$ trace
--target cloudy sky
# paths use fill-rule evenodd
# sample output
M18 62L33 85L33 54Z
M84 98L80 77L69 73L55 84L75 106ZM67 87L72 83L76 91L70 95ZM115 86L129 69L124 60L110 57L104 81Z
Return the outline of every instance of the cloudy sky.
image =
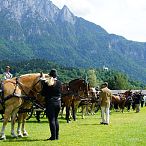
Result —
M112 33L123 36L124 37L129 40L139 41L142 42L146 42L146 0L51 0L54 4L60 8L60 9L65 5L70 9L73 14L79 17L81 17L98 25L99 25L105 29L108 33Z

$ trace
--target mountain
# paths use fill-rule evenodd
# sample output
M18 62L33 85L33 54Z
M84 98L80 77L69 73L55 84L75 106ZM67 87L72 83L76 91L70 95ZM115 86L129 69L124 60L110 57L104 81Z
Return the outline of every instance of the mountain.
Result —
M0 60L5 60L16 61L18 60L23 61L35 58L42 59L55 62L59 64L63 64L65 66L83 68L98 68L104 66L104 65L110 68L121 71L128 74L133 78L141 81L146 83L146 43L142 42L137 42L128 40L124 37L113 34L110 34L104 29L100 26L85 20L85 19L75 16L65 5L61 10L56 6L49 0L0 0L0 50L1 48L0 56Z

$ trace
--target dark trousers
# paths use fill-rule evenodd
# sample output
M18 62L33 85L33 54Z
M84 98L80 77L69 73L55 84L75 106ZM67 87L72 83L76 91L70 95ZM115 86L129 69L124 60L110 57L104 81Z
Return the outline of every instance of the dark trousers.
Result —
M4 85L2 81L0 84L0 97L3 97L4 95Z
M51 135L51 139L58 139L59 137L59 126L58 117L61 107L61 101L50 101L52 102L48 102L46 106L46 116L48 117L50 128Z

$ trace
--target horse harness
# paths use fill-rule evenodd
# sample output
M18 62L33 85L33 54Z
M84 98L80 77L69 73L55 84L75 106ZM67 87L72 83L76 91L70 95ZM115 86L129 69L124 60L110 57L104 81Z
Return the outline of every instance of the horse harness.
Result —
M42 81L40 79L34 84L32 89L31 89L27 95L26 91L24 89L23 84L19 81L19 77L17 77L16 80L16 82L8 81L10 82L16 85L15 86L13 93L5 97L4 98L4 94L0 100L0 104L2 105L3 109L5 109L5 101L6 101L13 97L23 98L23 100L27 101L31 101L29 102L37 104L36 101L36 100L35 96L29 96L29 94L30 92L35 93L37 93L37 95L41 93L41 89L38 93L37 90L35 88L36 85L40 82ZM16 90L18 86L20 87L24 94L25 95L18 94L17 95ZM23 105L24 104L20 105L23 106ZM40 77L41 79L41 74ZM42 85L41 88L42 90ZM41 106L40 107L41 109Z

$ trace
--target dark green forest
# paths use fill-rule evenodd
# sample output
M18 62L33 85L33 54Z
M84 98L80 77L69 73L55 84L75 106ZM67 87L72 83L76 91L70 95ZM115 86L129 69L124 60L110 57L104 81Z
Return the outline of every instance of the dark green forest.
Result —
M20 62L11 62L6 60L2 61L0 61L0 67L1 65L0 74L2 74L5 70L5 66L9 65L10 67L11 65L11 72L13 75L18 77L19 76L23 74L32 73L39 73L37 72L49 73L49 71L53 68L57 69L58 73L58 77L62 82L63 83L67 83L72 80L78 78L82 78L87 80L91 85L95 87L99 87L105 81L109 83L109 88L113 90L132 89L146 89L146 85L138 81L132 80L128 75L118 71L109 69L110 70L105 70L102 68L79 68L67 67L61 66L52 62L49 62L45 60L37 59L32 59L32 60Z

